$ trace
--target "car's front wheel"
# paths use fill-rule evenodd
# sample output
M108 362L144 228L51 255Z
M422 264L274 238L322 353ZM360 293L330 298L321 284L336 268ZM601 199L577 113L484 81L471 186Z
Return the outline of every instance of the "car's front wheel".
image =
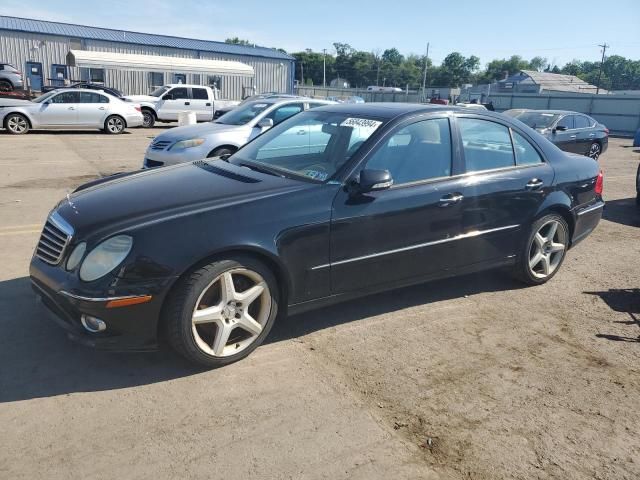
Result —
M13 113L6 116L4 126L9 133L17 135L26 134L29 130L29 122L25 116L21 114L17 113Z
M120 134L124 131L126 126L125 122L123 118L115 115L112 115L106 119L105 123L105 127L104 129L107 133L112 134Z
M176 286L163 313L163 320L168 341L176 351L191 361L207 367L217 367L237 361L247 356L260 345L268 334L277 316L279 295L277 282L273 274L266 266L250 257L237 257L213 262L196 270Z
M537 285L547 282L556 274L564 260L569 244L569 228L563 217L557 214L548 214L535 221L531 228L523 250L519 256L514 272L516 277L525 283L532 285Z
M6 80L0 80L0 92L10 92L14 90L12 83Z

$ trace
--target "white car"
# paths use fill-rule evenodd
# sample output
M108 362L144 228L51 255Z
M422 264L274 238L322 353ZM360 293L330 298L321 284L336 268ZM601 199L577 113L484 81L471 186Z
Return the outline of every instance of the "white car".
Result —
M72 88L55 90L47 93L30 102L17 102L12 105L0 106L0 125L12 134L25 134L31 129L99 129L111 134L120 134L128 127L138 127L143 125L143 117L139 105L125 102L102 91Z
M158 167L231 154L258 135L274 125L302 111L312 108L337 103L329 101L298 97L296 98L272 98L253 101L236 108L212 122L174 128L155 137L145 153L143 168Z

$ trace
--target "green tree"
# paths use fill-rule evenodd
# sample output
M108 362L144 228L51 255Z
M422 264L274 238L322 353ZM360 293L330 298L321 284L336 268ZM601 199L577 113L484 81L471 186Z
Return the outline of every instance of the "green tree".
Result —
M244 39L240 39L239 37L234 37L230 38L226 38L225 43L229 44L244 45L249 46L254 44L248 40Z

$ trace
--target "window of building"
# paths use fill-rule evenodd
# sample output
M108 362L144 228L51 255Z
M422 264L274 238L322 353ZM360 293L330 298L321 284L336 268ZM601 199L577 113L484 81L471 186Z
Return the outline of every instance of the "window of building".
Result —
M173 83L180 84L186 84L186 74L174 73L173 76Z
M404 184L436 178L447 177L451 175L451 139L449 121L445 118L440 118L420 121L402 128L391 136L382 147L378 149L367 163L367 169L389 170L395 184Z
M199 85L200 83L200 74L193 74L192 77L192 84Z
M217 88L218 90L222 90L222 77L217 75L213 76L208 76L208 84L209 86Z
M95 83L105 83L105 73L104 69L94 68L80 68L80 72L81 80L86 82Z
M164 85L164 73L160 72L149 72L149 82L152 88L156 88Z
M490 121L468 118L458 118L458 124L463 146L466 165L466 170L470 172L510 167L516 165L509 130L506 126Z

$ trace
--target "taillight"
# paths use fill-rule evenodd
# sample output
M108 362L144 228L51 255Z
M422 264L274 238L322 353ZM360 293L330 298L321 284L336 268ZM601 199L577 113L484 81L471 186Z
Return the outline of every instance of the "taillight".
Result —
M608 128L605 127L604 130L605 134L608 136L610 132Z
M596 194L602 196L603 190L603 179L604 175L602 170L601 169L596 179L595 187L594 190Z

